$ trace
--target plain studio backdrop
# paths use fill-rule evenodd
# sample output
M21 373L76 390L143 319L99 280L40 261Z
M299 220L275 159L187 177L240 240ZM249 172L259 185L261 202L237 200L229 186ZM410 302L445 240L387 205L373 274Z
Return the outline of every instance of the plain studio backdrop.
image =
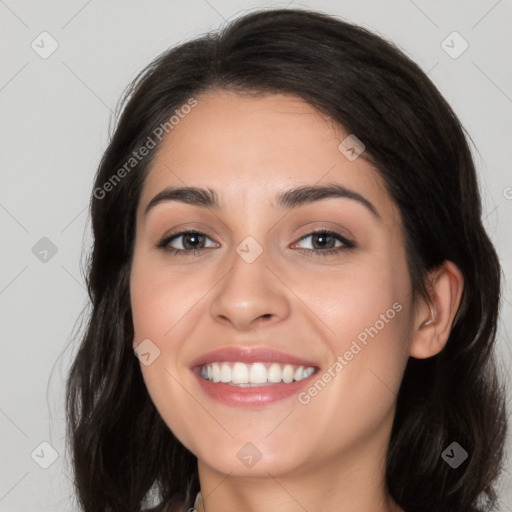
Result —
M512 140L512 77L509 53L512 43L512 4L510 0L436 1L414 0L271 2L241 0L123 1L102 0L32 1L0 0L0 39L2 47L0 82L2 186L0 190L1 255L0 278L1 333L0 384L0 511L72 511L69 457L65 447L64 383L74 346L68 348L74 326L87 299L81 267L91 243L88 207L94 174L107 143L112 114L124 88L145 65L164 49L214 29L237 16L255 8L300 7L320 10L359 24L395 42L426 71L456 112L477 147L473 149L479 175L486 227L500 256L505 277L511 275L512 174L510 170L510 144ZM510 329L511 316L510 283L505 280L499 335L500 359L504 368L511 367ZM509 464L501 482L500 502L504 511L512 511L512 479Z

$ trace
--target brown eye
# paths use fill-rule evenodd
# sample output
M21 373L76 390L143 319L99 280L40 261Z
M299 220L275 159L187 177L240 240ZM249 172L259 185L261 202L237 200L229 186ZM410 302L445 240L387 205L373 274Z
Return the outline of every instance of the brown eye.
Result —
M304 248L299 252L327 255L337 253L344 250L350 249L355 247L355 244L342 235L334 231L324 230L320 230L311 233L301 238L299 242L301 242L311 237L313 248Z
M175 254L198 254L203 248L215 246L215 244L207 246L206 244L209 239L206 234L196 231L183 231L167 237L158 244L158 247Z

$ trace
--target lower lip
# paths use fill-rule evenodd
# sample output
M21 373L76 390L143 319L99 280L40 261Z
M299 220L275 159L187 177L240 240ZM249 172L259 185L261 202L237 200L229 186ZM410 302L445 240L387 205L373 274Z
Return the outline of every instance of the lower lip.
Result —
M316 374L317 372L306 378L300 381L295 381L289 384L281 383L263 386L243 387L235 386L220 382L214 383L201 377L199 374L193 371L194 375L198 380L201 387L208 396L222 403L232 406L254 406L265 405L297 395L301 389L305 387Z

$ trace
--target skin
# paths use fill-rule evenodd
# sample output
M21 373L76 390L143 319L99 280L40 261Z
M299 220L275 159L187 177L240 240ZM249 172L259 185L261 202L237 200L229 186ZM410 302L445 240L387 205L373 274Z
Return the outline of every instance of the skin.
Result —
M414 308L399 211L386 191L380 175L362 156L351 162L337 147L348 134L301 99L288 95L247 96L219 90L197 97L198 103L173 129L162 142L142 190L137 213L136 237L130 287L135 336L133 347L148 338L161 350L158 359L141 369L148 391L164 421L179 439L197 458L203 502L199 508L211 512L231 510L296 512L303 511L381 511L402 510L389 498L385 484L385 461L400 383L409 356L424 358L437 354L445 344L462 294L463 278L454 263L447 262L431 275L431 306L421 299ZM215 348L231 346L269 347L318 362L321 376L358 336L397 302L402 308L324 388L304 406L296 396L260 407L232 407L213 400L203 393L189 367L194 359ZM272 203L277 194L297 185L320 185L336 183L357 192L373 204L380 217L374 216L362 203L346 198L329 198L292 209L277 210ZM161 202L144 215L147 204L161 190L171 185L209 187L221 197L221 208L214 209L173 201ZM175 255L156 246L167 235L190 228L202 230L204 249L197 255ZM322 249L312 231L321 228L339 231L357 246L329 255L300 253L300 249ZM264 249L260 256L249 265L235 249L249 235ZM236 454L249 441L261 452L261 459L248 469ZM173 248L185 249L183 236L170 243Z

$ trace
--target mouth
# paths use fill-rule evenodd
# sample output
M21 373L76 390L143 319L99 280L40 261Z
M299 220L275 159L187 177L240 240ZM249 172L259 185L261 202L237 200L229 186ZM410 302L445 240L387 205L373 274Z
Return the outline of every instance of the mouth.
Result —
M267 404L292 397L300 392L311 380L319 370L318 365L313 362L270 349L239 349L232 347L214 351L198 359L191 365L191 369L197 380L201 389L207 397L231 406L237 406L250 407Z

